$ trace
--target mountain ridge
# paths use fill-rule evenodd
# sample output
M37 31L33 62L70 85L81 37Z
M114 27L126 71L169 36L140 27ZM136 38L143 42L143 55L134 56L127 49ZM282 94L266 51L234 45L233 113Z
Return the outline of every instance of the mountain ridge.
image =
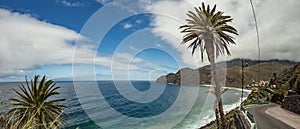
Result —
M248 67L244 67L244 74L245 84L249 84L253 82L253 81L258 82L261 80L268 80L272 78L273 77L273 73L279 73L285 69L295 66L298 63L294 61L274 59L270 60L264 60L260 61L256 60L244 59L248 61ZM176 73L170 73L166 75L161 76L155 81L158 83L164 84L169 83L180 85L194 85L211 84L211 78L212 78L211 74L210 65L208 65L195 69L187 68L187 67L179 69ZM241 63L242 59L237 58L229 61L226 61L226 69L222 70L227 70L226 79L226 86L231 86L236 87L240 86L241 82ZM261 68L260 72L261 76L259 79L258 75L259 71L259 67ZM217 65L221 65L224 61L222 62L218 62Z

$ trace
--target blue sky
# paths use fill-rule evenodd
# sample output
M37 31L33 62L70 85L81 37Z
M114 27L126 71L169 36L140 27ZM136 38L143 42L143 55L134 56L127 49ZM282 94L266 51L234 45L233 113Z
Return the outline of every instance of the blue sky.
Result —
M141 51L139 50L134 50L139 46L143 46L143 44L158 44L161 46L166 43L150 33L151 29L150 21L153 16L149 13L145 13L143 14L137 14L123 19L113 26L105 36L99 45L98 45L95 53L101 58L101 56L109 57L115 55L113 54L128 56L123 58L137 58L143 61L133 62L127 62L128 65L134 65L133 67L139 66L140 68L129 70L128 75L122 75L121 77L117 77L118 80L129 79L125 77L130 76L130 79L137 80L148 80L150 76L152 80L163 74L170 72L176 72L179 66L170 55L163 51L153 47ZM75 31L75 33L79 33L86 22L91 16L105 4L109 4L109 2L103 3L91 0L89 1L74 1L52 0L39 1L33 0L34 1L11 0L1 1L1 8L10 13L16 13L19 15L28 15L29 19L47 23L47 24L59 26L69 30ZM56 80L72 80L72 62L63 63L49 62L44 64L35 64L26 68L18 67L19 69L14 72L6 74L3 74L1 81L18 81L24 79L24 75L33 76L34 74L45 75ZM102 66L101 64L84 64L80 67L84 68L82 69L95 67L94 73L83 73L82 76L86 74L94 74L97 80L112 80L112 72L113 67ZM143 37L136 37L128 38L131 34L141 30L145 31L141 34ZM124 50L119 50L117 54L115 51L122 41L125 46ZM141 42L134 46L126 45L127 42ZM68 43L75 46L77 41L68 41ZM107 63L113 62L113 58L109 58ZM133 51L139 51L135 55L131 55ZM171 49L170 50L173 54L177 52ZM128 41L123 42L127 38ZM81 80L85 80L83 76ZM43 45L43 42L38 43ZM99 22L101 22L100 18Z
M180 25L184 24L187 17L185 13L202 2L197 0L176 0L170 1L148 0L120 0L116 1L110 0L29 0L25 1L21 0L0 0L0 40L1 44L0 51L0 81L19 81L24 80L25 75L31 77L36 74L45 75L52 79L59 80L72 80L75 78L78 80L123 80L127 79L136 80L154 80L161 75L171 72L176 72L179 68L186 67L196 68L208 64L208 61L201 62L199 58L199 53L192 56L190 50L186 49L186 45L180 45L180 41L183 36L178 29ZM299 2L295 0L288 0L283 6L279 0L271 1L255 1L254 4L260 29L261 41L262 59L288 59L296 61L300 61L299 52L293 43L300 41L300 39L297 33L300 29L297 25L300 20L297 14ZM220 57L218 61L229 60L235 58L246 58L257 59L257 50L256 37L252 13L249 1L226 0L228 1L207 0L203 1L209 4L217 4L217 9L221 10L230 15L234 18L232 25L236 27L240 33L236 38L237 45L229 46L232 56L226 56ZM280 7L282 11L278 12L276 16L271 16L268 14ZM294 25L294 29L287 29ZM267 19L275 19L271 21Z
M52 24L54 24L67 27L76 31L79 32L86 21L94 12L103 6L102 4L95 1L84 1L86 0L78 1L70 1L70 3L74 3L78 2L82 4L73 7L70 5L71 6L65 5L67 4L60 0L41 0L43 1L35 0L24 1L22 0L1 0L1 8L5 8L15 12L23 13L31 15L39 20L50 22Z

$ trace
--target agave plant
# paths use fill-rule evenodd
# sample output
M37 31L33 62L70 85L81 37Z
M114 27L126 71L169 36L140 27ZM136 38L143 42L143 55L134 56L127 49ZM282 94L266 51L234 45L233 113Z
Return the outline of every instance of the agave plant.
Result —
M66 99L54 99L52 96L59 95L58 88L52 80L47 80L45 76L39 81L39 76L35 76L33 81L31 80L30 85L26 77L26 84L20 83L19 88L20 90L18 91L14 89L13 90L17 98L11 98L9 104L13 107L8 111L7 115L9 119L9 123L11 128L23 128L21 129L28 128L41 129L56 128L60 128L60 126L66 124L61 117L63 110L66 106L59 104Z
M201 59L203 62L203 53L206 51L210 64L211 64L213 76L215 81L214 82L215 87L214 92L217 100L216 113L217 122L220 114L222 127L218 126L220 128L226 128L226 122L224 113L223 108L221 96L221 86L219 82L219 78L217 73L217 69L216 65L215 60L220 54L224 54L231 55L227 45L235 44L234 38L230 34L238 35L237 29L227 24L233 20L230 16L224 15L224 12L216 11L216 5L211 9L209 5L206 7L204 3L202 3L202 7L196 8L195 6L195 12L189 11L187 14L190 19L186 19L187 23L188 24L180 26L180 29L182 29L181 33L185 33L184 38L183 36L182 44L189 43L188 48L192 48L192 56L196 50L200 49Z

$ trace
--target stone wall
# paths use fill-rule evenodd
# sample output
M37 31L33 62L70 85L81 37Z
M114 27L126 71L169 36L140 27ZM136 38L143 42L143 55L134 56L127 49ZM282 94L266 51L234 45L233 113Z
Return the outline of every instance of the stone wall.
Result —
M282 108L293 112L299 114L300 114L300 95L292 95L285 97L281 105Z

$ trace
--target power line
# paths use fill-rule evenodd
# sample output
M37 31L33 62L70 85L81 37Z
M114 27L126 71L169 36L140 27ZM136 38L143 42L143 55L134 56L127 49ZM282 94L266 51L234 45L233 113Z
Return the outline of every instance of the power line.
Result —
M260 41L258 27L256 16L255 10L253 4L252 0L250 0L250 2L252 9L254 19L256 28L257 41L258 47L258 54L259 62L258 61L259 64L258 80L259 79L258 81L260 81L261 75L261 67L260 63L261 57L260 45Z

